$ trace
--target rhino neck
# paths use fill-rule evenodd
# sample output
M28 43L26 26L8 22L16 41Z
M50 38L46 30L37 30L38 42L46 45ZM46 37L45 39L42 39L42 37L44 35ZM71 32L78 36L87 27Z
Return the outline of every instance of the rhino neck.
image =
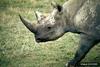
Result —
M77 13L87 0L71 0L67 1L65 4L64 2L63 8L63 12L66 18L66 32L80 33L82 33L78 30L77 25L75 25L74 21L74 17L75 17Z
M75 22L74 24L73 20L69 20L68 16L67 18L66 16L66 23L65 21L66 25L67 26L63 26L66 33L67 32L77 33L80 34L81 33L78 28L76 24L75 26Z

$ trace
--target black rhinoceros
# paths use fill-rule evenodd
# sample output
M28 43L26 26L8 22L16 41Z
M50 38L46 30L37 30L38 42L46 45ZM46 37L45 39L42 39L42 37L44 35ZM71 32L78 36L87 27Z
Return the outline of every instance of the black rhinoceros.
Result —
M65 2L62 6L58 4L53 2L52 4L54 8L52 12L47 16L45 16L41 13L37 11L35 12L37 19L38 23L34 25L32 25L29 21L25 19L20 15L19 15L21 20L23 23L31 32L35 34L35 38L37 42L43 42L55 40L62 36L63 34L64 36L64 33L70 32L79 34L81 38L80 41L80 45L77 51L76 52L75 57L69 62L67 66L70 67L76 67L78 63L82 60L93 46L100 42L100 0L70 0L66 2Z

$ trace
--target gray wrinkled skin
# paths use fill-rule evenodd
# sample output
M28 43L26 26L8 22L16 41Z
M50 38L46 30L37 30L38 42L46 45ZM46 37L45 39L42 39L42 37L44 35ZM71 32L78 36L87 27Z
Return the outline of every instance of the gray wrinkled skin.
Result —
M38 12L35 12L37 19L38 23L36 25L32 26L29 22L29 21L26 20L20 16L20 18L23 23L29 30L35 34L36 41L39 42L43 42L55 40L62 36L63 34L64 36L64 33L70 32L79 34L81 38L80 43L80 45L73 59L68 63L67 67L77 67L77 66L79 63L86 55L93 46L100 42L100 0L70 0L66 2L62 5L64 6L61 6L55 3L52 3L52 4L54 8L53 10L47 17L42 14Z

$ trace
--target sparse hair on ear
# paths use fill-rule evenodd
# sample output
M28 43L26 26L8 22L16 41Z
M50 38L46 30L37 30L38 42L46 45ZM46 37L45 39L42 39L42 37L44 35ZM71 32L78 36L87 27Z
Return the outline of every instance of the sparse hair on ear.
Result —
M62 11L62 6L53 1L52 3L51 1L51 5L55 8L60 12Z

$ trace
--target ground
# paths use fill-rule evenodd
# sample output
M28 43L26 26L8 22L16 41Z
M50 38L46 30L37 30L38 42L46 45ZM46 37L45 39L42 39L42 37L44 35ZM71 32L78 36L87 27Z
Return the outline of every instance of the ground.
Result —
M18 16L20 14L24 17L28 18L29 19L35 23L36 21L35 14L34 16L34 11L38 10L44 12L44 13L48 13L52 11L53 7L52 9L51 4L50 6L51 0L2 0L2 1L0 0L0 67L64 67L64 66L68 61L72 59L78 46L79 40L80 39L79 35L71 33L67 33L62 37L55 41L48 42L44 43L36 43L34 38L34 34L32 33L23 25ZM100 44L98 44L91 50L83 61L84 62L100 62ZM60 0L55 0L56 2L61 4L65 2L66 1Z

